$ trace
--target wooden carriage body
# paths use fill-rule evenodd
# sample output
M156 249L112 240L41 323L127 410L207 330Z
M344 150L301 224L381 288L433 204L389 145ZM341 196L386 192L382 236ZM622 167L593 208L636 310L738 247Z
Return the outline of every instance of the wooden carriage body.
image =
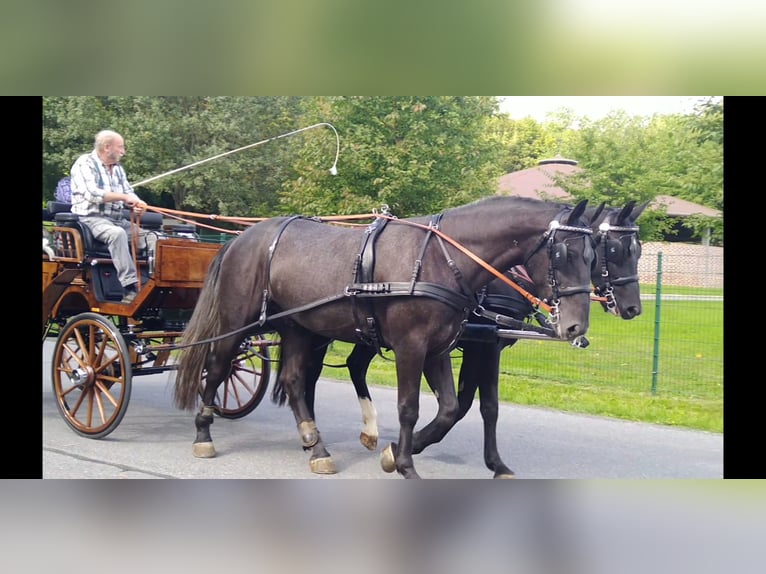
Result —
M155 374L177 368L175 348L182 344L184 328L194 310L211 262L223 244L203 240L196 232L194 225L166 223L160 213L146 212L139 222L145 232L156 234L156 247L153 252L131 249L141 281L136 298L129 304L121 303L123 292L106 245L95 240L64 203L49 202L48 210L44 210L44 236L52 252L43 249L42 323L43 341L55 339L52 367L53 386L58 408L67 424L77 433L88 438L102 438L115 430L125 414L135 376ZM264 396L270 377L269 348L276 344L273 338L243 337L240 353L232 363L232 374L219 393L218 414L226 418L240 418L253 410Z

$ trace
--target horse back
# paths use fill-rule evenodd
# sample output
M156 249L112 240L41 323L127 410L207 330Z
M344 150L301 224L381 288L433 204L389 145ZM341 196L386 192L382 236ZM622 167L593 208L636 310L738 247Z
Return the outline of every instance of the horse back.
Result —
M265 293L268 298L268 316L280 315L298 323L310 331L335 339L358 342L359 327L373 315L384 338L393 344L399 339L411 337L414 331L457 331L463 314L431 298L421 297L416 301L408 295L357 297L344 295L348 287L358 281L361 265L372 265L371 277L374 284L412 282L416 261L426 253L422 278L458 291L458 285L444 260L436 261L436 247L426 243L426 234L422 229L390 222L375 240L373 261L363 261L363 252L368 231L365 227L343 227L304 218L274 218L251 227L237 239L238 246L229 250L224 261L229 273L222 280L232 282L231 291L236 297L250 298L260 305ZM434 345L445 346L441 336ZM299 313L291 314L296 309L302 309Z

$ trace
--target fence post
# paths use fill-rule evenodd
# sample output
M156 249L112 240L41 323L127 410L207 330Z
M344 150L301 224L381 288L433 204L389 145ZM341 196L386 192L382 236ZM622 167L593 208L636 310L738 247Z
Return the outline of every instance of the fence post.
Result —
M653 359L652 382L651 389L652 395L656 395L658 374L659 352L660 325L661 305L662 277L662 260L663 254L660 250L657 255L657 272L656 285L655 308L655 321L654 340Z

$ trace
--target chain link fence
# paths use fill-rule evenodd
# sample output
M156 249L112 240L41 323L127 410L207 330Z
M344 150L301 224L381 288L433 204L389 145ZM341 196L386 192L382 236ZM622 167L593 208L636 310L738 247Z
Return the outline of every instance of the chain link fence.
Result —
M594 303L591 312L591 325L587 335L590 345L585 349L577 349L565 343L522 340L504 351L501 360L501 374L530 378L541 377L540 365L557 365L555 371L560 383L571 385L601 386L639 393L723 403L723 248L679 243L644 243L639 268L643 310L640 316L628 321L604 313L599 305Z

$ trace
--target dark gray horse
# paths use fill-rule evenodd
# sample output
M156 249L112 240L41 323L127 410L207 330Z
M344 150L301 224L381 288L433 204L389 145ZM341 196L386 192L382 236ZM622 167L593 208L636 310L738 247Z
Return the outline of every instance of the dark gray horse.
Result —
M498 336L498 318L510 318L519 321L539 315L529 300L502 280L496 279L479 292L479 302L486 313L472 315L457 345L463 351L458 383L459 412L455 422L463 418L471 408L477 389L479 393L481 414L484 424L484 458L486 466L494 473L494 478L510 478L515 474L502 460L497 448L498 380L501 352L516 343L519 339L506 336ZM646 207L646 203L636 207L636 201L631 201L623 207L598 208L586 211L585 218L589 220L594 233L596 259L590 275L595 294L606 311L629 320L641 314L642 309L639 290L638 265L641 252L636 221ZM361 407L363 426L359 441L371 451L377 447L378 433L377 416L366 381L367 370L376 353L376 348L358 343L345 361ZM536 295L540 286L547 281L547 269L531 267L527 269L514 267L505 274L525 290ZM313 415L315 388L327 347L319 347L312 364L319 367L308 380L306 388L307 403ZM412 454L417 454L429 445L419 444ZM391 456L384 451L385 458Z
M216 455L210 434L216 389L226 376L243 335L276 330L281 340L281 359L272 398L280 404L290 403L304 450L311 450L310 467L315 472L334 472L334 465L323 444L306 399L305 385L317 368L313 363L317 349L332 339L393 350L396 363L400 430L398 443L389 445L393 466L405 478L418 478L411 454L442 438L456 421L459 411L449 355L477 302L475 293L502 270L518 264L547 268L549 279L540 291L552 304L553 336L570 341L586 333L589 322L591 268L595 257L591 229L581 218L586 208L585 200L573 207L557 203L509 197L491 197L432 216L407 219L380 217L387 224L374 229L344 228L301 217L276 217L253 226L222 248L212 264L193 314L183 336L186 347L180 359L174 399L179 408L193 410L197 404L203 369L206 373L202 404L195 420L197 432L193 447L194 456L207 457ZM418 419L420 380L424 372L440 403L436 417L416 434L413 430Z

